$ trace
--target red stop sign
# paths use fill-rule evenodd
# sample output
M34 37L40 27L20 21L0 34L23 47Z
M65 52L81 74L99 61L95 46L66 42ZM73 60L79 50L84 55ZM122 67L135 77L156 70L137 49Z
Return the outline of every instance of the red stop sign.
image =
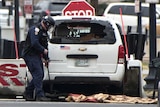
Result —
M95 14L95 10L89 3L84 0L77 0L75 1L70 1L67 5L62 11L62 15L67 16L94 16Z

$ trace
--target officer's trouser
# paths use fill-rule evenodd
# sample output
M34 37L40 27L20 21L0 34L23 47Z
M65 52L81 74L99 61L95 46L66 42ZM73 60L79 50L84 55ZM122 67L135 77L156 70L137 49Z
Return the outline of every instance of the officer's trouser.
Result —
M44 93L42 87L42 83L44 75L43 64L40 56L30 56L28 55L24 57L24 59L29 70L31 74L33 79L31 81L26 88L26 94L28 94L32 96L33 96L34 88L35 90L35 96L38 97L44 96Z

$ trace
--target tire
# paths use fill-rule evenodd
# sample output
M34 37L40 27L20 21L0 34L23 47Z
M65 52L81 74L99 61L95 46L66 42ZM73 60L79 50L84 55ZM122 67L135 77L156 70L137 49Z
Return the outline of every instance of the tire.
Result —
M112 85L108 88L107 89L109 94L114 95L122 95L123 93L123 85L121 86L114 86Z

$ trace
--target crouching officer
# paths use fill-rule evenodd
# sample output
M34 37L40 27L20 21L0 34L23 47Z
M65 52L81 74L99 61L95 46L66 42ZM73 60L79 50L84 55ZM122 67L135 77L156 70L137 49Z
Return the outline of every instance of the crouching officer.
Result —
M45 16L40 23L36 25L31 27L28 32L26 39L25 44L23 51L23 58L32 76L32 79L27 86L25 91L24 96L27 101L37 100L38 101L46 101L50 100L49 98L45 97L44 92L42 87L43 85L43 79L44 75L43 62L42 60L44 60L46 66L48 66L48 60L49 62L48 53L48 38L49 36L47 32L50 28L54 26L55 22L52 17L48 16ZM35 89L35 98L33 95Z

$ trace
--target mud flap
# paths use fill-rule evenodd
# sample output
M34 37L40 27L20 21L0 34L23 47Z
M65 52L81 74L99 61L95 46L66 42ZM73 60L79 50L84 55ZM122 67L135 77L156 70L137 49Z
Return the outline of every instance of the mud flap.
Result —
M125 95L139 97L145 97L143 88L142 83L142 66L141 61L137 60L129 60L127 66L126 75L125 73L126 78L125 76L126 79L124 83L124 87L123 92Z

